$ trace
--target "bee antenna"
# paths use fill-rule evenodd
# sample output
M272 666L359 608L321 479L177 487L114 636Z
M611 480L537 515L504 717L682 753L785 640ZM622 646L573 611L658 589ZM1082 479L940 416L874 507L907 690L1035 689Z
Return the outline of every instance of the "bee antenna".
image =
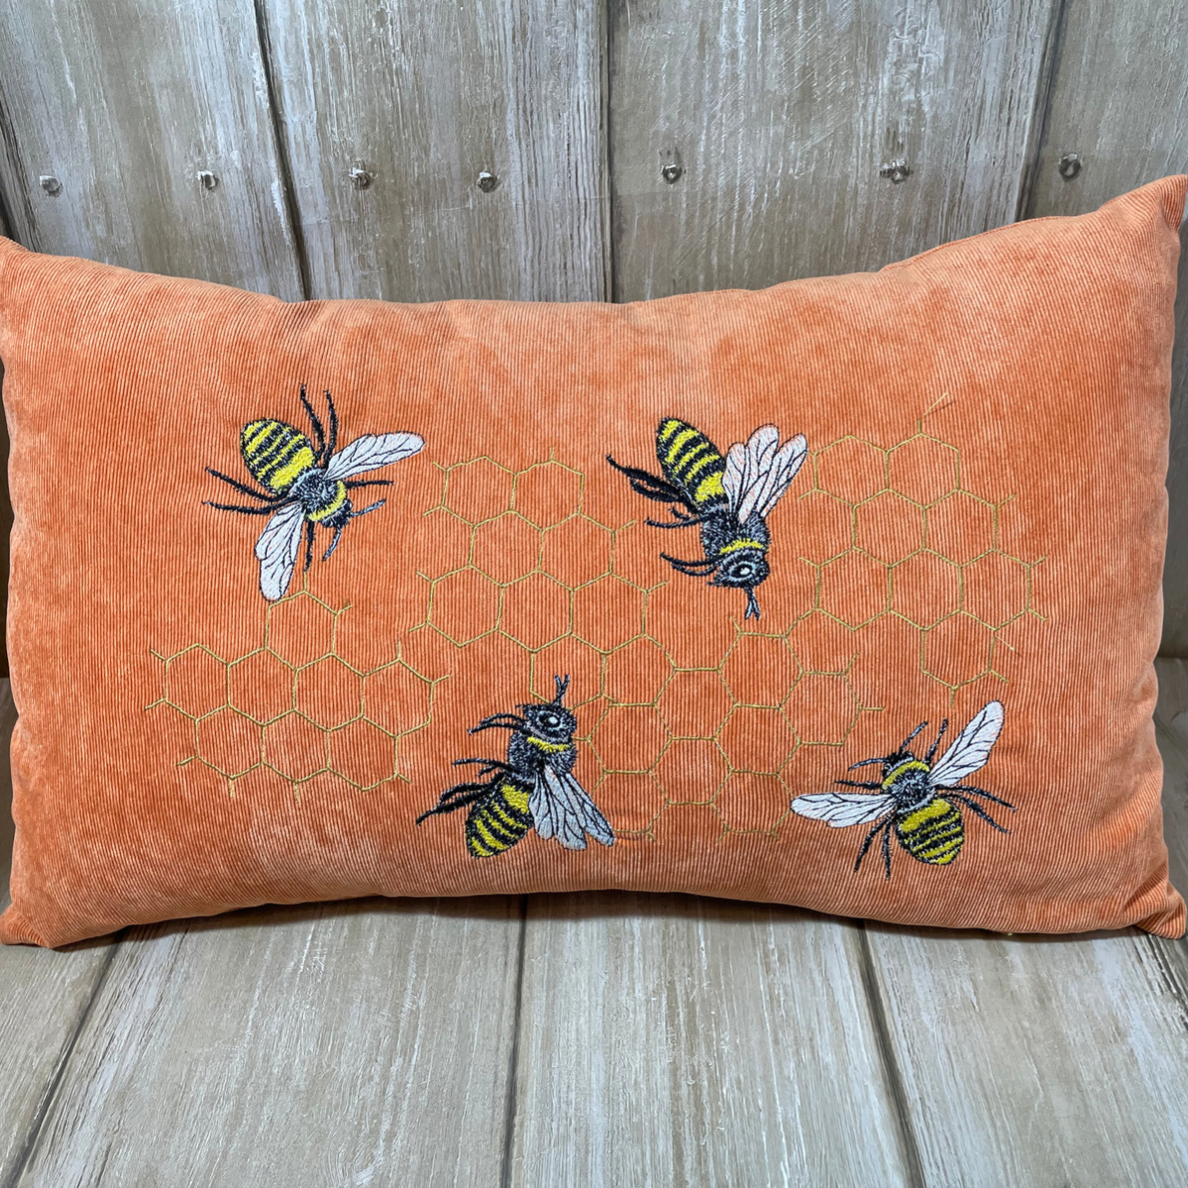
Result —
M568 673L563 678L555 674L556 696L554 700L554 704L561 705L571 679Z

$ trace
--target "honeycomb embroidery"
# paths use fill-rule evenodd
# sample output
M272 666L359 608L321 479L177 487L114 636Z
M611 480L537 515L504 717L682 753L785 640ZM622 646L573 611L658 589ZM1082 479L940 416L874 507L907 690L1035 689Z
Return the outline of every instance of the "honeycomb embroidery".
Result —
M192 731L192 754L183 757L178 765L200 764L221 775L233 797L237 782L254 772L269 771L291 784L295 798L309 781L323 774L334 774L359 791L369 791L393 779L408 780L398 769L400 740L429 725L436 683L397 659L365 671L351 665L336 652L339 625L350 608L334 609L305 589L273 602L264 613L262 644L241 656L225 659L203 644L193 644L171 655L151 652L161 665L161 693L146 709L164 709L182 716Z
M923 417L912 434L888 448L848 435L810 454L811 488L777 507L772 520L794 513L815 526L811 545L782 527L779 573L771 582L762 628L726 607L690 623L680 598L714 597L657 559L654 530L640 518L623 524L598 503L599 492L580 471L554 459L516 470L487 455L441 467L441 497L426 511L433 548L415 562L426 609L388 661L368 675L343 664L357 682L396 673L402 686L390 694L370 685L355 717L330 723L303 709L298 680L335 656L332 646L298 662L275 657L292 682L284 710L310 759L297 775L282 771L297 789L319 771L358 772L345 730L375 727L386 746L385 761L346 778L359 789L412 775L399 761L400 740L429 726L442 679L485 650L496 652L535 698L551 698L555 673L572 673L581 730L578 775L621 838L662 840L674 824L711 844L730 832L776 834L790 816L790 797L807 790L796 766L820 748L843 749L863 714L878 713L892 696L878 666L882 641L892 632L918 662L918 679L951 704L958 691L982 681L989 692L1007 683L1014 636L1026 625L1045 621L1035 604L1035 572L1044 559L1024 557L1007 547L1014 498L990 499L964 480L959 449L926 429ZM203 762L233 781L245 760L281 771L280 750L266 750L265 730L282 719L241 712L230 689L199 713L170 698L167 683L155 705L172 707L194 723L193 762ZM256 750L228 765L214 714L232 709L254 732ZM227 663L198 644L161 660L166 669L195 653L206 654L215 672L272 655L268 641L249 655ZM305 600L339 626L345 614L302 592L272 606L270 615ZM420 792L441 790L435 771ZM277 679L261 673L259 689L272 689ZM501 708L475 705L480 715Z

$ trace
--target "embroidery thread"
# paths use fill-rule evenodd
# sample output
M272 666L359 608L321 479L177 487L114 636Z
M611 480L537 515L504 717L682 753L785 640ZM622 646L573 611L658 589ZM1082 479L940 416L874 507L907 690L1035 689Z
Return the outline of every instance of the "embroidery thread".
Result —
M680 559L663 552L660 557L679 572L692 577L708 577L710 585L739 588L747 592L746 618L759 618L760 612L754 589L769 576L768 551L771 537L765 520L793 481L807 454L807 442L802 434L789 439L781 446L778 428L769 424L756 429L746 443L734 443L724 458L707 436L685 421L670 417L659 424L656 437L656 452L664 478L637 468L620 465L608 454L606 460L629 480L632 490L648 499L669 504L674 521L646 520L649 525L663 529L699 527L703 557L695 560Z
M803 817L823 821L835 828L875 821L861 846L854 867L855 874L876 837L882 832L882 849L886 879L891 875L891 832L910 856L929 865L947 865L956 859L965 840L965 828L960 803L1001 833L1010 833L971 797L978 796L1015 812L1015 806L985 790L962 782L985 766L1005 720L1002 703L992 700L970 721L934 767L932 762L949 723L944 719L936 739L922 759L908 748L917 735L929 724L922 721L892 754L862 760L852 765L850 770L877 764L883 768L880 781L837 780L837 784L870 790L862 793L828 793L799 795L791 800L791 810Z
M355 476L392 464L422 450L423 438L410 432L358 436L337 454L338 418L330 391L325 392L329 424L328 435L301 385L300 399L310 421L314 441L288 423L271 419L257 419L243 426L240 438L241 455L247 470L263 490L258 490L207 466L207 472L260 504L251 506L204 501L207 506L246 515L271 515L254 549L260 564L260 589L265 600L276 601L285 594L294 572L304 531L306 544L305 571L311 566L316 525L332 529L335 535L321 560L326 561L333 553L348 522L384 506L384 498L356 511L347 492L364 487L392 485L388 479L357 480Z
M489 716L470 729L471 734L490 729L510 730L506 761L487 758L454 759L455 766L478 765L480 779L455 785L442 793L437 804L417 818L418 826L432 815L452 813L468 806L465 830L466 847L474 858L494 856L512 847L534 828L541 839L556 838L565 849L585 850L588 835L606 847L614 844L614 831L572 773L578 752L573 736L577 726L576 718L562 703L570 682L568 677L555 676L556 696L552 702L519 705L522 714L500 713Z

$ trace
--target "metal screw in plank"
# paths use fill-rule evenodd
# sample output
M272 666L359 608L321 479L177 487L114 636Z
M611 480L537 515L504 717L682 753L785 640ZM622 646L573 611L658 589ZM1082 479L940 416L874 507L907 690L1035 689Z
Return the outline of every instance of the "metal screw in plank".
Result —
M1067 153L1061 156L1058 165L1058 172L1064 181L1070 181L1077 177L1081 171L1082 166L1078 154L1074 153Z
M901 159L883 163L879 170L880 176L889 180L894 184L899 184L908 178L912 171L906 160Z
M352 185L358 190L364 190L370 187L375 179L375 174L371 171L361 166L357 166L352 168L349 175Z
M50 175L44 175L39 178L40 186L46 194L52 197L58 196L62 191L62 184L56 176Z
M485 170L479 173L477 180L478 188L485 193L489 193L495 190L499 184L499 180L497 176L490 172Z
M216 189L220 183L220 179L212 172L208 170L200 170L197 175L198 179L205 190L212 191Z

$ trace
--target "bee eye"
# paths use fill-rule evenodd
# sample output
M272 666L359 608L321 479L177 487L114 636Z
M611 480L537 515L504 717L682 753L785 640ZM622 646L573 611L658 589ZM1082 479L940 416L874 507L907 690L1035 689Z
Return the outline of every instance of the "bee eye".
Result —
M739 577L746 578L750 577L753 571L750 565L739 566L736 572Z

